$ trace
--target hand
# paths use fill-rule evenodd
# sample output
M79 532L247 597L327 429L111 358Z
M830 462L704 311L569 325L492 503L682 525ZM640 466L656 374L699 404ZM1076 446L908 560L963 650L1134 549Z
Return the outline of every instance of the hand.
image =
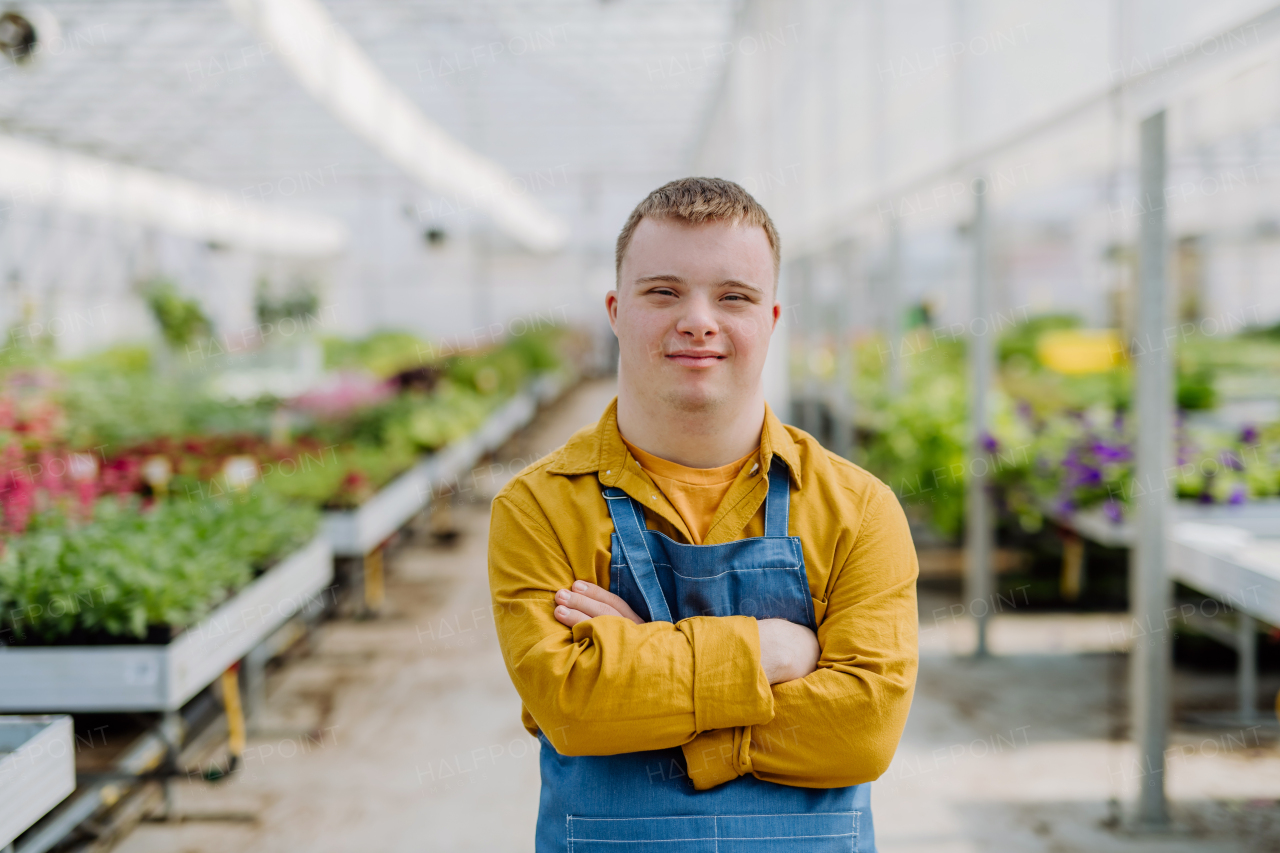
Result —
M820 649L815 633L806 627L781 619L772 618L757 621L759 633L762 667L770 684L784 682L802 678L815 671L820 654Z
M572 590L560 590L556 592L554 614L556 620L570 627L595 616L616 615L629 619L638 624L644 624L642 620L622 598L595 584L583 581L575 581L572 585Z

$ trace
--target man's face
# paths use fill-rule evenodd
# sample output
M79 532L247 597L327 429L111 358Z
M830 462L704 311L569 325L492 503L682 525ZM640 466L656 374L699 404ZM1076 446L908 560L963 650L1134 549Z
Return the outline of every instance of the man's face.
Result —
M640 220L624 256L619 275L618 290L609 292L606 302L611 324L619 340L622 376L642 400L658 400L687 412L712 411L741 401L758 392L770 337L781 310L776 302L773 257L766 233L760 226L735 225L722 221L694 225L679 219L645 219Z

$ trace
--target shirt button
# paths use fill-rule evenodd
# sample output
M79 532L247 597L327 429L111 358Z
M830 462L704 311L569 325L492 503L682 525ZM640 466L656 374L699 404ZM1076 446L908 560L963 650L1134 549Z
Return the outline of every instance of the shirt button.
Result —
M610 470L606 470L606 474L611 474L611 468Z
M755 474L756 472L759 468L759 464L758 463L754 464L750 472L750 474Z

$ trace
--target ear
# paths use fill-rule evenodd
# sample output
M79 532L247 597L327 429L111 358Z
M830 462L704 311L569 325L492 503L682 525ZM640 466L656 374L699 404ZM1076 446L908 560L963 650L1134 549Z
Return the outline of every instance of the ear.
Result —
M614 332L615 336L617 335L617 315L619 302L617 290L609 290L605 298L606 304L606 308L611 328Z

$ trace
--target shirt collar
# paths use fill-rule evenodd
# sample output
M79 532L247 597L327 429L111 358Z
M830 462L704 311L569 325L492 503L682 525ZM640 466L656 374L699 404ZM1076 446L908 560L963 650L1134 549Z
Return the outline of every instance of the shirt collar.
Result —
M551 474L574 475L595 473L604 486L618 486L631 457L622 440L617 425L617 400L615 396L597 423L575 433L561 449L557 457L546 470ZM788 431L766 403L761 440L762 464L767 475L774 455L778 456L786 463L794 486L799 489L801 481L800 456L798 446Z

